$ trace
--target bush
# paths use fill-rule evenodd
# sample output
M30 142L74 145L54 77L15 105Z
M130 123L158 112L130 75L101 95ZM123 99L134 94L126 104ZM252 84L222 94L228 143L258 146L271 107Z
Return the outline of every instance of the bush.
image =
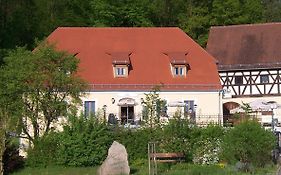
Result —
M219 163L219 157L221 150L221 141L224 134L225 133L224 128L218 125L209 125L205 128L201 128L200 131L200 136L194 146L193 161L196 164L202 164L213 165Z
M223 152L222 151L223 158L227 161L231 163L235 163L239 161L245 164L252 164L259 167L262 167L271 160L271 152L275 145L275 138L272 132L264 129L260 124L255 121L245 121L240 124L229 130L224 137L222 146Z
M211 139L206 139L201 141L200 141L197 143L198 147L197 147L193 156L193 161L195 164L210 165L214 165L219 163L219 156L221 149L221 145L220 147L221 142L220 139L210 140Z
M186 157L186 161L191 161L192 159L192 154L194 147L194 145L197 141L200 135L200 128L197 127L193 125L186 119L181 119L180 116L177 116L177 112L173 118L174 119L170 119L169 124L164 126L163 128L163 132L161 135L160 148L162 152L182 152L184 153Z
M148 143L151 142L156 142L159 137L160 128L156 127L157 128L143 128L135 130L136 129L124 129L120 128L114 132L115 136L115 140L124 145L127 151L130 163L132 161L134 161L140 159L147 159L148 149Z
M28 153L27 161L27 165L31 167L44 167L52 165L55 165L57 162L58 155L59 143L60 139L59 138L59 134L54 132L52 132L34 141L34 146L29 148L27 153Z
M94 117L86 118L82 116L78 117L75 116L70 118L69 125L64 126L64 130L62 132L58 133L53 132L39 139L34 142L34 147L28 150L28 154L27 165L33 167L43 167L52 165L75 166L93 166L101 164L106 157L108 148L112 143L113 141L111 133L109 129L105 124L101 123L94 119Z
M70 125L65 126L63 131L60 135L60 139L58 153L58 164L69 166L91 166L100 165L106 157L108 148L109 148L113 141L111 133L108 127L104 124L98 121L93 117L85 118L84 116L78 117L75 116L70 119Z

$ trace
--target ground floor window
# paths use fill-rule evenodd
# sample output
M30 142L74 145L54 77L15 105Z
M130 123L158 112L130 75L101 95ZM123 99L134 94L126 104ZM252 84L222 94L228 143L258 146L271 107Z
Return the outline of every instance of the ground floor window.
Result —
M185 115L189 116L191 121L193 120L195 121L196 114L195 109L195 105L194 100L186 100L184 101L185 105L184 110Z
M85 101L84 104L84 115L87 116L94 115L95 113L95 101Z
M124 124L128 123L132 123L134 119L134 106L121 106L121 123Z

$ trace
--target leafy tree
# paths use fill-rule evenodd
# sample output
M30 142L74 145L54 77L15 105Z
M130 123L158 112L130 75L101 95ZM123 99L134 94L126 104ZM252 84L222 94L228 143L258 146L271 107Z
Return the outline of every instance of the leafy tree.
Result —
M5 151L7 147L6 143L8 134L12 132L15 133L17 132L17 128L19 124L19 118L17 117L20 111L18 108L21 97L19 93L15 91L13 93L9 94L8 95L7 91L12 88L6 84L9 80L9 77L6 77L5 74L4 69L1 68L4 66L0 66L0 175L4 174L3 163L3 156Z
M12 126L11 122L11 118L8 116L6 110L5 112L2 106L0 109L0 175L3 175L4 171L3 158L4 153L6 149L6 143L7 137L6 133L9 131Z
M172 26L178 26L179 24L179 20L181 15L188 13L191 4L190 0L189 1L181 0L154 0L150 2L150 4L147 9L149 12L149 18L153 23L154 26L159 26L163 27Z
M281 20L281 1L277 0L265 0L261 1L263 2L263 18L265 22L280 22Z
M85 83L76 74L79 61L74 56L62 51L56 51L54 46L46 43L43 43L32 52L22 48L18 48L9 54L5 59L5 65L2 70L2 75L4 84L2 88L6 90L2 96L5 104L6 99L14 97L13 103L17 103L16 111L17 116L21 119L20 125L26 138L32 142L50 131L52 125L56 123L60 118L74 112L77 105L80 101L80 97L81 93L85 87Z
M155 126L155 125L159 124L160 118L164 111L165 114L166 105L166 101L162 100L159 95L160 88L161 87L157 86L150 92L151 93L145 94L145 99L142 103L143 107L143 117L147 125L148 125L151 127Z
M118 27L132 27L151 26L152 22L149 20L147 7L149 6L149 1L147 0L123 0L119 1L111 0L91 0L91 11L92 9L91 21L94 26Z
M205 0L200 2L192 1L192 2L186 14L181 16L179 25L185 32L193 37L200 45L205 46L208 38L208 34L210 26L219 25L231 25L236 24L257 23L262 22L263 16L263 5L261 1L251 0L246 1L236 0L227 0L223 1L217 0Z

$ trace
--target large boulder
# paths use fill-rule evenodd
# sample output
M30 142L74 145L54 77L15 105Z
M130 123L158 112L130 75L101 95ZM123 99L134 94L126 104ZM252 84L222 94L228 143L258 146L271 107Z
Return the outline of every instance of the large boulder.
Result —
M98 170L98 174L101 175L129 175L130 173L130 168L128 164L128 157L126 149L123 145L115 141L114 141L108 151L108 155L106 159L103 163Z

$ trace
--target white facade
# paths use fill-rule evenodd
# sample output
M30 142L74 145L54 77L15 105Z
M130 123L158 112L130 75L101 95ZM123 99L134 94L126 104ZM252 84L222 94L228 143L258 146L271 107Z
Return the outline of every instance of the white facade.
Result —
M202 123L206 124L210 122L219 123L222 121L222 97L221 92L160 92L159 94L161 99L166 100L167 104L167 113L169 117L172 117L177 110L184 112L184 106L178 105L171 105L169 104L181 103L185 104L192 101L192 105L195 115L196 123ZM105 112L106 120L110 113L114 114L117 118L117 119L121 119L122 112L121 108L125 106L119 103L124 99L132 99L134 102L134 104L130 104L130 110L134 113L133 120L142 120L142 112L143 108L142 101L145 100L145 94L150 92L133 92L113 91L111 92L87 92L84 97L82 97L83 102L83 106L82 111L85 112L85 104L90 101L90 102L94 102L94 111L102 116L103 116Z

